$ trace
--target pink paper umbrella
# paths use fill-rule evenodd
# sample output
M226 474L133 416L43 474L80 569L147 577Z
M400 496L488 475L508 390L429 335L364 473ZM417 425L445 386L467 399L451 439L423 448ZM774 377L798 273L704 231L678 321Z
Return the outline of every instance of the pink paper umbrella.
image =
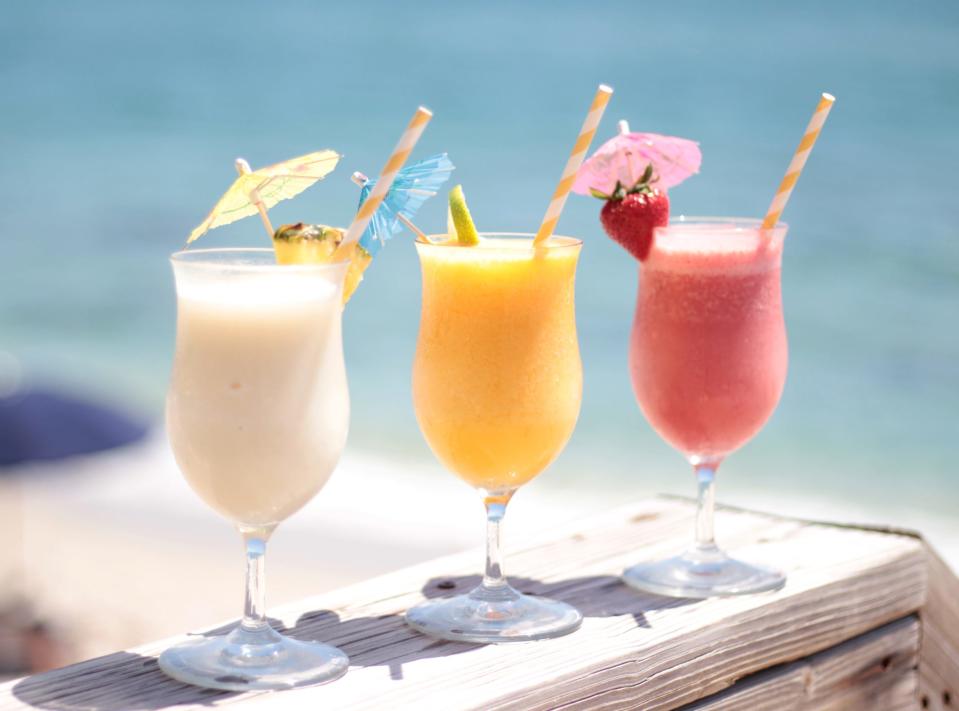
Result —
M654 172L659 178L655 186L665 190L674 186L699 171L702 157L697 141L651 133L630 133L626 121L620 121L621 133L604 143L580 168L572 189L575 193L588 195L592 189L608 195L614 191L618 180L625 187L632 187L643 174L648 164L652 164Z

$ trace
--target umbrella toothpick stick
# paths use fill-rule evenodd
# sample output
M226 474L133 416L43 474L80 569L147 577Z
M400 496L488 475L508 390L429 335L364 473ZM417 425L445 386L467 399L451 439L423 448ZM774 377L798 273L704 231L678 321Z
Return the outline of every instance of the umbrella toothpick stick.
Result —
M428 236L416 226L407 218L404 215L397 213L396 216L404 225L420 239L427 242L431 242ZM369 180L367 176L357 171L352 174L351 179L358 186L363 187ZM431 195L435 195L435 193L428 191L420 191Z
M626 168L626 174L624 177L621 173L621 178L624 185L629 185L636 181L633 177L633 168L632 153L627 151ZM624 119L617 122L618 130L620 135L627 135L630 131L629 122Z
M417 227L406 217L398 214L398 219L420 239L426 242L431 242L430 238L422 231Z
M263 223L268 233L269 238L272 242L275 231L268 216L266 208L255 189L250 194L250 199L256 207ZM252 172L250 165L244 158L237 158L235 161L235 166L239 175L242 176Z

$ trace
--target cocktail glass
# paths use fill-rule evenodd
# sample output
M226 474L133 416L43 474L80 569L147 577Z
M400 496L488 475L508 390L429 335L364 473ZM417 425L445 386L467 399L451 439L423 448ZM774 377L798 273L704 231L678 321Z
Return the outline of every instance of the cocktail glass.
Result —
M624 581L634 588L663 595L694 598L752 593L777 589L786 581L782 572L728 557L715 543L713 526L716 471L725 457L754 437L775 410L784 386L787 369L787 341L781 301L781 256L787 226L781 223L769 230L762 230L760 221L735 218L680 218L656 230L647 260L641 263L638 295L629 358L633 388L640 407L655 431L691 462L699 485L694 543L684 553L668 559L634 565L624 572Z
M203 501L237 526L246 549L246 594L242 622L228 635L198 638L163 651L158 661L162 670L178 680L199 686L230 690L279 689L331 681L347 672L348 657L333 646L287 638L272 629L265 616L264 558L267 541L278 524L306 504L327 482L345 445L350 415L341 336L342 289L348 263L277 266L271 249L216 249L181 251L172 256L178 306L176 349L166 411L167 427L175 458L186 480Z
M574 429L581 403L582 373L575 325L574 280L581 241L555 236L536 249L529 234L486 234L476 247L417 242L423 281L423 300L419 336L413 371L413 399L419 425L434 454L449 469L482 493L487 517L487 550L483 583L466 595L425 601L406 612L406 621L418 631L444 639L484 643L532 640L562 635L579 627L581 614L566 603L521 594L509 585L503 573L499 531L507 505L516 490L542 472L562 450Z

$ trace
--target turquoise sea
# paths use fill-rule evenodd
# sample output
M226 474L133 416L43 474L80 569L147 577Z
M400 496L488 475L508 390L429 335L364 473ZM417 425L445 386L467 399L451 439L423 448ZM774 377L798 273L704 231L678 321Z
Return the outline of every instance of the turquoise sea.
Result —
M725 465L720 497L760 490L787 506L794 495L951 514L959 498L954 452L959 436L959 9L953 0L923 2L685 3L445 2L163 2L33 0L4 5L0 31L0 350L15 356L30 381L55 381L158 419L173 345L174 301L168 258L233 178L233 158L242 154L255 166L320 148L333 147L345 156L338 171L299 198L274 210L274 221L348 222L357 199L350 172L376 173L418 103L436 112L416 155L449 150L482 230L535 230L597 83L617 89L599 136L613 135L617 118L628 118L633 128L696 138L704 153L702 173L671 192L674 213L762 215L822 90L839 98L784 218L791 224L783 269L791 361L786 394L766 430ZM635 264L599 229L597 200L573 197L560 230L586 240L578 277L578 317L587 388L578 430L543 486L603 489L623 499L658 490L692 493L684 463L648 427L633 401L625 366L636 278ZM345 316L345 339L353 406L350 448L390 458L401 472L431 459L413 418L409 384L419 308L419 271L411 241L403 236L383 250ZM260 222L251 219L203 237L204 245L265 244ZM423 229L442 229L446 212L436 200L420 214ZM11 376L13 360L3 356L1 378Z

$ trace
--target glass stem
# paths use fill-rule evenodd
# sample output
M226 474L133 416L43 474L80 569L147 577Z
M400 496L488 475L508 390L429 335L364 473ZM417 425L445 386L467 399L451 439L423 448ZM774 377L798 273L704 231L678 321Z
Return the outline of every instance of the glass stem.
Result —
M506 585L502 567L501 534L501 522L505 515L506 505L502 503L492 503L487 499L486 506L487 525L486 558L483 586L489 588L494 588Z
M695 527L695 539L694 548L700 552L712 552L717 550L714 538L715 479L716 471L719 465L718 461L711 460L697 463L694 467L698 485L696 522Z
M503 571L501 543L501 524L505 514L507 505L513 493L512 491L501 495L487 494L484 500L487 522L486 557L484 575L481 585L473 591L472 596L483 600L494 601L511 599L517 595L508 584Z
M246 554L246 583L243 618L241 624L242 629L249 632L257 632L269 627L266 617L265 594L265 566L266 544L273 529L249 529L241 528Z

